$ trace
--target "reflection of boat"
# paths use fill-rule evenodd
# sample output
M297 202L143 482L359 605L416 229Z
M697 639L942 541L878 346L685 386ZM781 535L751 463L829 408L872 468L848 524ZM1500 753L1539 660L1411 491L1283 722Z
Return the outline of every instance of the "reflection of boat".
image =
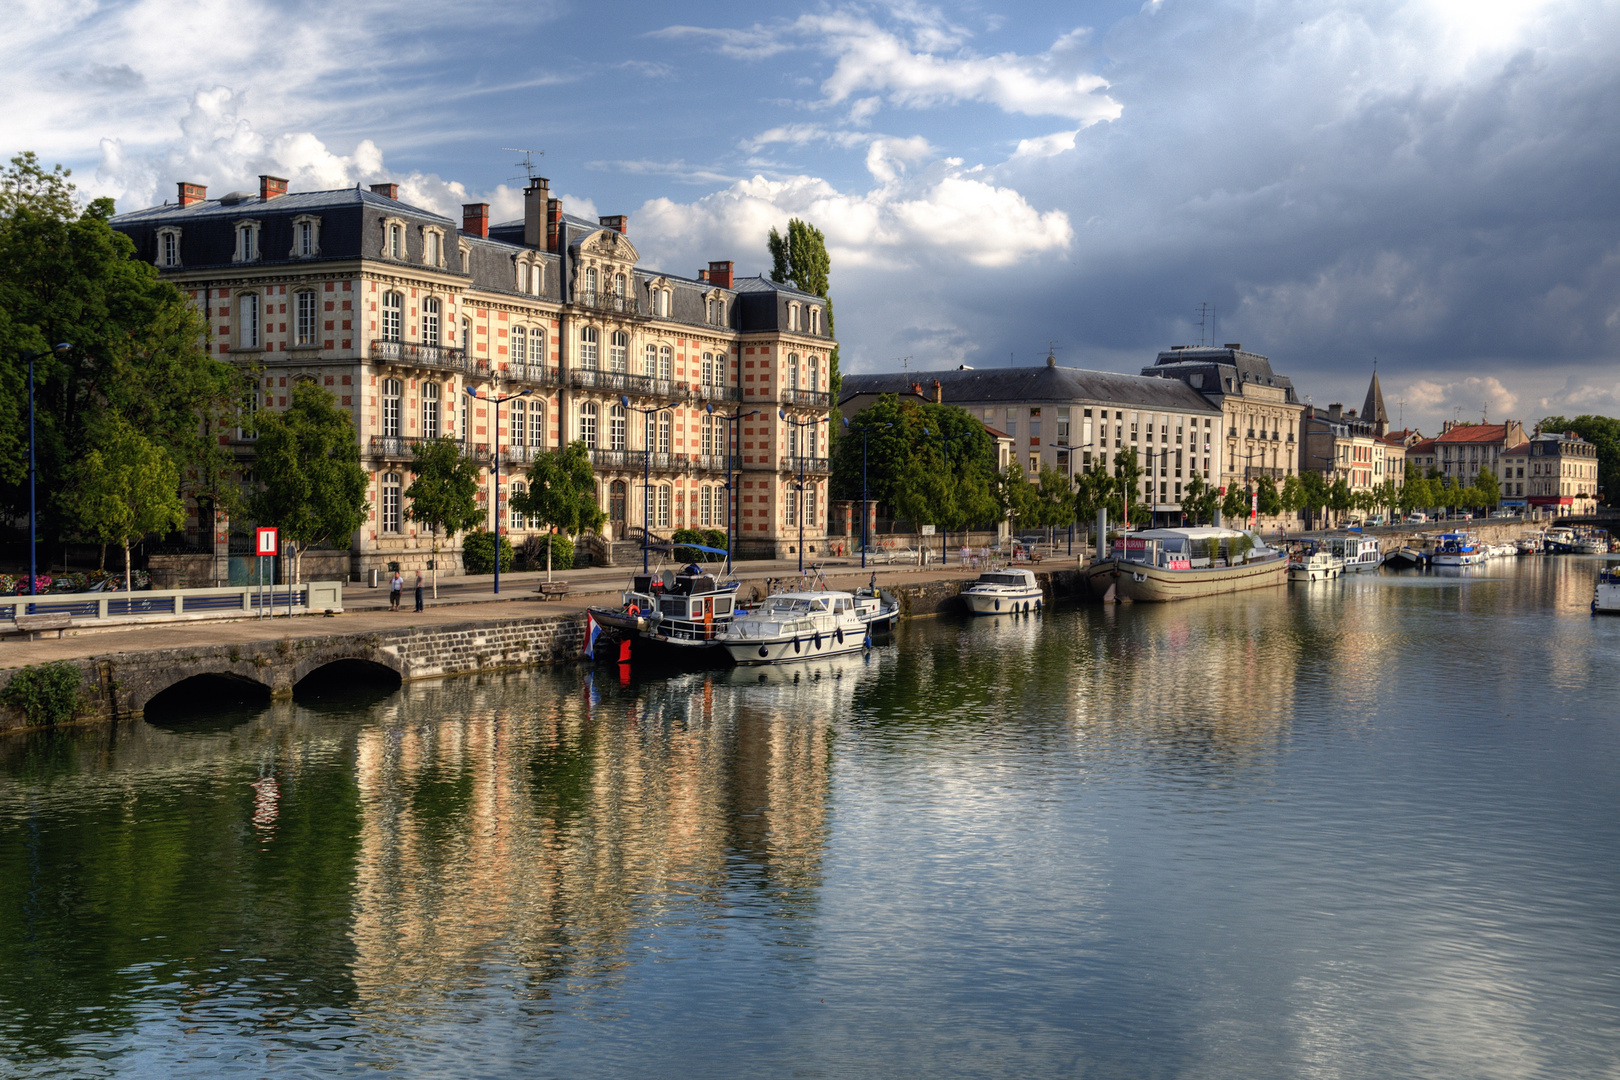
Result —
M1151 529L1125 537L1113 556L1094 562L1087 571L1089 587L1096 596L1104 598L1112 587L1125 600L1157 602L1220 594L1280 585L1286 581L1288 561L1281 551L1267 546L1257 534L1216 527Z
M1430 557L1431 565L1439 567L1461 567L1482 565L1486 560L1486 555L1465 532L1442 533L1437 539L1437 545Z
M1305 582L1336 579L1344 571L1345 563L1343 559L1326 550L1318 550L1303 552L1289 563L1288 576L1291 581L1300 581Z
M636 637L651 642L683 648L709 648L734 618L736 581L718 583L715 578L694 565L686 567L680 573L636 574L619 608L592 607L588 612L598 624L620 637Z
M1620 613L1620 566L1611 563L1601 570L1596 581L1592 606L1593 613Z
M856 599L852 593L836 591L778 593L769 597L755 610L739 615L718 640L738 665L782 663L859 651L866 641L867 627L856 614Z
M1328 551L1342 560L1344 573L1363 572L1377 570L1383 561L1379 540L1359 533L1350 533L1345 535L1328 536L1325 541Z
M971 613L985 615L1037 610L1042 606L1043 594L1033 572L1027 569L1009 568L985 572L971 585L961 591L961 597Z

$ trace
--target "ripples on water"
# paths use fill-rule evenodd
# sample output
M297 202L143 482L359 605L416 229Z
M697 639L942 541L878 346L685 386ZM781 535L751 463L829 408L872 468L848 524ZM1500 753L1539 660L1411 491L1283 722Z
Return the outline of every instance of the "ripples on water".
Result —
M571 669L434 683L98 730L0 740L0 1062L15 1076L308 1075L392 1069L404 1075L601 1076L1615 1076L1620 937L1615 768L1620 621L1587 616L1594 561L1567 559L1498 564L1469 579L1389 575L1199 602L913 624L865 659L695 676Z

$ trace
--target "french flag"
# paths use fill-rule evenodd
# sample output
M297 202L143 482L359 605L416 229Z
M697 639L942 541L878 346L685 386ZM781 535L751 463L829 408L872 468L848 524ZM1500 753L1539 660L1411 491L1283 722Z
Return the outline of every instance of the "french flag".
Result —
M584 651L584 656L591 659L595 659L594 649L597 638L601 632L601 628L595 621L593 616L587 613L587 630L586 645Z

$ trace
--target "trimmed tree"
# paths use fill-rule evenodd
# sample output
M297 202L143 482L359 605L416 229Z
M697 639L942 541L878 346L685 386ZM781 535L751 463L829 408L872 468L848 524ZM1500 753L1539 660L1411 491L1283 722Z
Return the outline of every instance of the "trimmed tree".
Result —
M511 499L513 508L527 515L536 523L549 530L555 528L571 536L598 529L607 518L597 502L595 478L588 449L581 439L569 445L539 456L529 468L527 492ZM547 540L547 581L552 578L551 545Z
M476 497L481 481L481 470L477 464L462 454L459 443L451 438L442 437L414 446L411 469L414 479L403 495L410 503L405 516L431 530L433 559L432 572L433 598L437 599L437 574L440 550L440 529L444 530L446 537L469 530L484 520L484 513L478 506Z
M95 441L73 469L74 504L80 530L102 543L116 543L123 548L126 592L132 589L131 545L149 533L165 534L183 525L186 514L179 493L179 472L167 453L114 414L104 418L94 436Z
M310 545L322 542L348 542L363 523L370 504L367 500L368 476L359 461L359 446L349 414L336 408L334 395L313 383L299 382L293 389L290 406L283 412L260 412L258 419L254 479L256 487L247 500L250 512L259 524L274 525L294 544L293 582L300 580L301 556Z

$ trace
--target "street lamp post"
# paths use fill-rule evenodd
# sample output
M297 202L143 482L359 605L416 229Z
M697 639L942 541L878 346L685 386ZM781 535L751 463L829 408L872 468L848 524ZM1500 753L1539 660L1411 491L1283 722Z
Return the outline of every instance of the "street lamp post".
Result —
M32 352L25 357L28 363L29 439L29 591L30 596L37 595L36 449L35 436L35 387L34 362L36 358L58 352L66 352L72 348L71 343L62 342L49 349Z
M798 458L799 474L796 486L798 500L796 510L799 528L798 559L799 563L798 571L801 576L804 571L804 531L803 492L805 485L805 468L806 454L794 455ZM790 419L784 410L779 409L779 418L793 427L801 429L808 428L820 423L820 419L800 420ZM802 450L806 447L798 444L797 449Z
M733 538L735 530L734 512L735 508L734 498L736 477L732 465L731 446L736 443L735 432L735 424L741 419L761 414L761 410L740 411L733 413L717 413L712 402L706 406L707 411L714 416L729 421L728 440L724 449L727 498L726 530L727 538L727 551L726 574L730 575L732 571Z
M948 451L949 441L954 437L942 431L938 434L942 441L944 453L945 475L948 483L949 473L949 466ZM948 562L948 527L942 526L941 530L942 544L942 566ZM924 427L923 432L925 436L931 435L929 427Z
M629 397L621 394L620 403L626 410L643 414L648 419L644 426L644 476L643 521L642 525L643 539L643 574L649 574L650 481L650 459L652 435L652 418L660 409L645 409L631 405Z
M867 565L867 550L869 542L867 529L868 513L867 468L867 458L868 438L871 427L863 426L860 430L862 437L862 540L861 565L864 570ZM847 430L852 430L848 418L844 417L842 421ZM893 423L884 423L875 427L892 428Z
M1046 446L1067 453L1067 473L1069 484L1069 489L1072 497L1074 490L1073 461L1073 450L1067 444L1053 443ZM1068 554L1073 555L1073 543L1075 528L1075 522L1071 520L1068 530Z
M499 413L500 405L510 400L530 395L531 389L525 389L513 394L499 396L488 393L481 395L475 387L463 385L465 393L474 399L494 403L493 449L494 505L494 532L493 555L494 566L493 591L497 595L500 590L500 548L502 524L502 514L499 481L499 459L500 455L499 432Z

